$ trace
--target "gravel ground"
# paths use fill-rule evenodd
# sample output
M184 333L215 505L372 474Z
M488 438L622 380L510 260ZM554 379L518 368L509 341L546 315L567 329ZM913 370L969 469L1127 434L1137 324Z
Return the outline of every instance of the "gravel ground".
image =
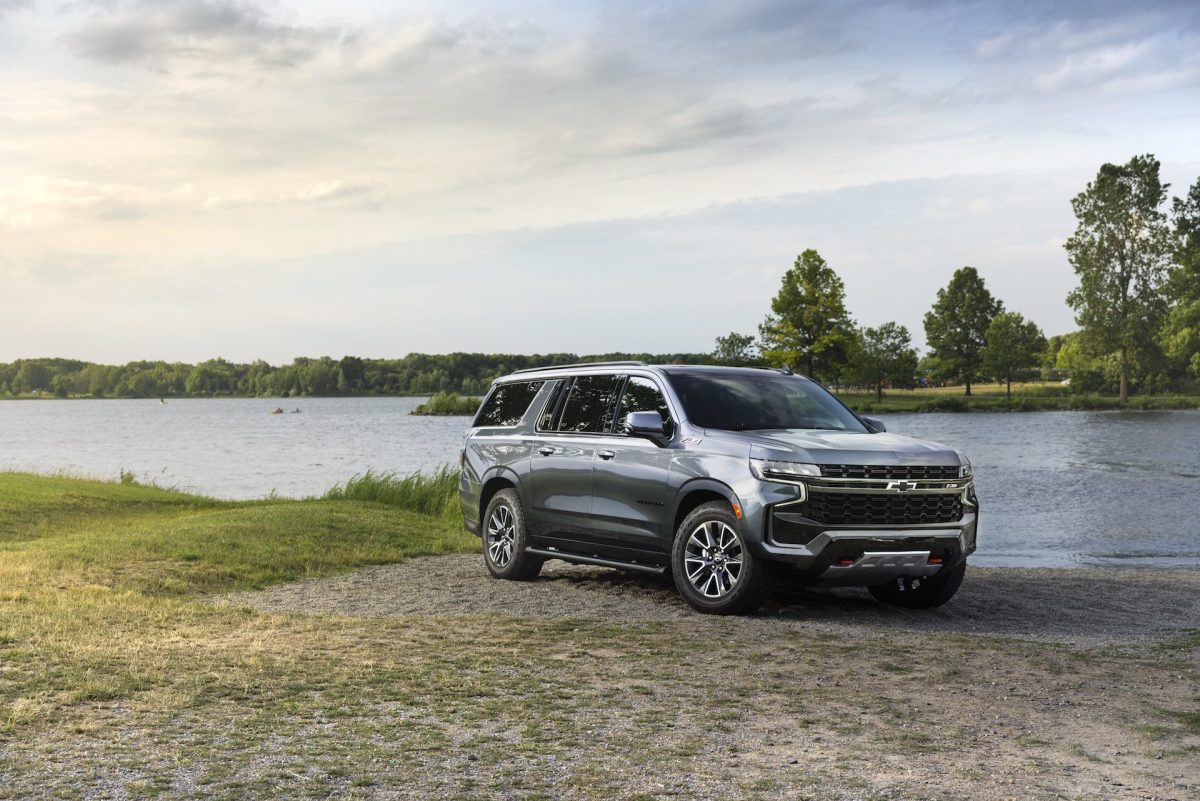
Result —
M1081 647L1102 647L1160 638L1200 627L1200 571L1164 570L970 568L961 590L951 602L940 609L915 611L884 606L862 589L778 593L772 603L745 625L754 626L979 634L1061 642ZM548 562L538 580L524 583L491 580L478 554L419 558L400 564L370 567L348 575L297 582L259 591L221 596L219 602L248 606L261 611L324 613L358 616L500 614L531 618L567 617L616 620L660 620L696 617L667 582L612 570Z
M231 615L246 626L208 639L184 631L144 645L184 664L190 691L158 690L110 704L102 694L38 730L37 737L0 742L0 799L319 798L473 801L480 798L648 801L652 799L867 801L1194 801L1200 798L1200 650L1195 639L1174 636L1200 627L1200 571L971 569L958 597L939 610L913 611L885 607L860 590L780 594L758 615L736 619L696 615L664 581L551 561L537 582L493 581L475 555L431 557L209 600L265 611L345 615L349 617ZM206 657L190 663L180 649Z

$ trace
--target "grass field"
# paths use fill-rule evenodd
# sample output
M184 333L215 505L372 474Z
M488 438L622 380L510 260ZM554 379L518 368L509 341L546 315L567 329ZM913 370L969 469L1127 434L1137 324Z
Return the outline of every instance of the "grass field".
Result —
M1113 396L1070 394L1068 387L1058 384L1038 383L1012 384L1012 399L1007 398L1005 384L980 384L972 386L972 395L968 397L961 386L909 389L889 389L884 391L882 401L877 401L875 391L842 391L837 394L848 406L861 413L916 412L1018 411L1083 410L1163 410L1200 408L1200 395L1155 395L1133 396L1123 405Z
M962 797L1003 797L969 790L970 781L1017 769L1006 763L989 766L997 731L1004 731L1006 754L1028 755L1028 765L1108 759L1100 745L1072 729L1081 716L1106 720L1107 737L1128 737L1139 764L1179 772L1194 759L1200 724L1193 698L1195 641L1131 655L1075 652L1062 647L967 636L928 637L919 647L879 634L847 641L821 630L768 638L736 621L523 620L499 616L376 619L266 614L206 603L210 594L344 571L363 565L479 548L447 513L448 476L395 489L395 478L360 479L315 500L216 501L145 486L0 473L0 798L267 798L275 797L752 798L882 798L913 784L889 768L920 759L963 784ZM959 712L977 692L975 676L994 676L999 664L1025 710L1047 709L1059 728L1053 734L998 707L985 718ZM1071 691L1082 699L1061 717L1042 701ZM910 797L957 797L933 784ZM988 753L958 765L956 753ZM412 512L394 503L415 504L431 513ZM1115 683L1132 694L1113 699Z

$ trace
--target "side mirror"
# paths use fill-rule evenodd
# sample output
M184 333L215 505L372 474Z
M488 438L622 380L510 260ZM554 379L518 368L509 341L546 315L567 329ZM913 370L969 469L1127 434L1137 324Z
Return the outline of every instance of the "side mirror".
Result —
M886 426L882 421L876 418L866 417L862 417L862 420L867 427L870 433L882 433L886 432Z
M661 445L666 438L664 423L660 413L652 411L639 411L628 414L624 422L624 429L629 435L642 437L650 439Z

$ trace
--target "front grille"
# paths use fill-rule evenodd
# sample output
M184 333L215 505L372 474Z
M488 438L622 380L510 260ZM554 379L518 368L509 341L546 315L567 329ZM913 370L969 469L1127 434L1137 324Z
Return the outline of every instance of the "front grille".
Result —
M904 494L890 495L812 492L804 506L804 516L824 524L847 525L861 524L904 525L957 522L963 517L963 506L960 494Z
M951 479L959 477L959 465L947 466L915 465L901 466L851 465L836 464L834 465L820 465L822 477L862 479L916 480L923 479Z

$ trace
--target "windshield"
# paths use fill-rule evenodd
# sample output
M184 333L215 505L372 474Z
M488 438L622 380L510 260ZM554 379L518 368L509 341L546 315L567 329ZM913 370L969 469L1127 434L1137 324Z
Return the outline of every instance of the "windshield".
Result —
M865 433L866 429L857 418L827 391L816 383L800 378L765 371L761 373L694 373L670 374L669 378L691 423L706 428L737 430L783 429L815 429L852 431Z

